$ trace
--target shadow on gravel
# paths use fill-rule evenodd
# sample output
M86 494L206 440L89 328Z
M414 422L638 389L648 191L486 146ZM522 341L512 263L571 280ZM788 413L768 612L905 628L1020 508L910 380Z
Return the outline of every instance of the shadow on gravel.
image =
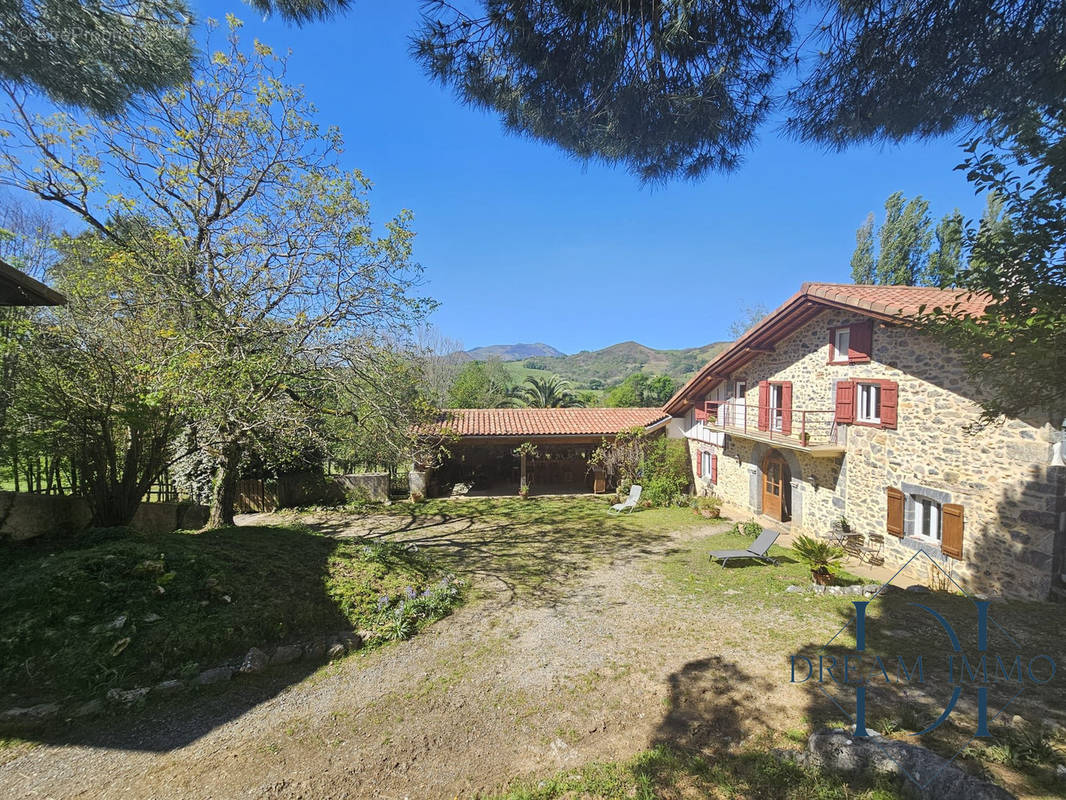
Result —
M430 502L405 508L393 515L379 515L361 536L407 542L427 551L461 577L503 590L506 602L521 601L550 606L565 600L582 574L608 563L622 563L649 555L667 555L678 550L666 545L676 527L662 511L646 510L627 516L608 515L606 501L534 498L526 501L505 499ZM332 519L310 526L321 532L342 537L346 531L344 519Z
M152 693L133 711L105 702L103 712L80 720L70 712L90 697L100 698L108 688L150 687L177 676L193 680L201 669L238 661L250 645L269 650L278 644L304 640L318 632L340 632L350 625L338 604L347 601L327 591L328 563L344 550L380 542L391 555L379 565L385 573L416 567L387 560L408 555L484 587L502 586L504 601L552 605L578 591L586 572L603 565L671 551L666 545L678 518L647 511L623 518L606 516L604 503L494 500L412 508L402 514L375 516L371 528L352 538L341 517L313 527L323 536L281 527L240 527L200 533L124 539L42 558L25 558L21 582L0 586L0 609L10 615L8 629L35 630L34 639L9 661L24 666L9 671L0 695L0 710L58 700L64 706L58 722L0 725L0 735L38 742L160 752L181 748L300 683L321 666L324 659L305 659L255 675L240 675L216 685L196 686L169 697ZM11 622L36 594L51 599L51 612L36 601L38 619ZM49 647L94 628L91 643L71 648ZM123 674L123 662L145 665L138 674ZM388 547L390 543L414 544L417 549ZM191 654L188 637L198 638Z

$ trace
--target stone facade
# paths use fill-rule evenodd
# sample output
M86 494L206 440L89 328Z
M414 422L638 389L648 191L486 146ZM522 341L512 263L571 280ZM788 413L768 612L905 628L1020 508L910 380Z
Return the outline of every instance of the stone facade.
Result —
M1065 467L1050 466L1053 446L1061 434L1043 419L1008 419L1002 425L971 431L967 427L978 420L977 393L954 354L937 342L909 327L874 321L869 363L829 364L829 328L867 321L859 315L829 308L724 379L711 395L694 399L737 400L731 396L736 381L746 381L744 397L750 415L759 402L759 381L789 381L792 387L792 408L826 410L807 419L815 438L831 436L844 447L841 454L815 457L801 447L775 447L789 467L792 531L824 537L834 521L843 515L858 534L884 534L886 566L899 568L921 549L963 587L978 592L1044 600L1061 583ZM699 493L711 492L756 514L762 513L762 462L774 445L747 436L716 432L694 422L691 410L680 426L690 443L694 473L701 450L717 454L717 486L706 473L695 480ZM898 421L895 430L854 423L831 427L838 380L888 380L898 384ZM963 558L945 556L936 540L920 536L915 524L922 499L964 507ZM906 499L903 538L886 533L888 486L902 490ZM931 561L920 557L912 562L906 577L924 584L930 580Z

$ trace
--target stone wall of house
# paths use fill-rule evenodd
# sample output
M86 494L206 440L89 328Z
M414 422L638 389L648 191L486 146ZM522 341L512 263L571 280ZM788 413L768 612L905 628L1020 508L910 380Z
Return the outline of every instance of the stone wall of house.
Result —
M829 328L864 320L860 315L828 310L729 377L729 387L736 380L747 380L746 401L750 410L758 404L758 381L792 381L793 409L834 409L836 381L867 378L896 381L899 388L898 425L893 430L855 424L844 426L847 455L825 458L780 448L792 472L793 530L823 536L842 514L857 533L886 535L886 565L900 567L922 550L930 557L913 559L905 577L923 583L929 582L931 562L938 563L961 585L973 591L1041 599L1046 598L1062 565L1054 563L1060 523L1056 511L1063 508L1064 468L1049 466L1055 431L1043 420L1008 420L1001 425L970 431L966 427L979 420L976 392L955 355L935 341L907 327L873 322L871 362L858 364L829 364ZM907 501L906 534L902 539L886 534L887 486L897 487L905 493L963 506L965 516L963 560L943 556L938 545L913 534L913 503ZM761 462L769 446L736 436L726 436L724 446L692 443L693 459L700 448L719 452L717 493L729 502L761 512ZM711 488L706 477L697 483L705 492Z

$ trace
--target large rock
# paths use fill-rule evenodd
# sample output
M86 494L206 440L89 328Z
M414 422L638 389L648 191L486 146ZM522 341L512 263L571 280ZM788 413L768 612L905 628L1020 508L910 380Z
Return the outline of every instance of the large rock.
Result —
M352 632L342 632L337 635L336 639L345 647L348 652L353 652L361 648L363 644L363 639L358 633Z
M55 717L60 709L58 705L53 703L46 703L24 708L13 708L0 712L0 722L40 722Z
M808 749L798 760L805 765L829 769L848 774L886 774L899 779L900 785L907 794L920 800L1014 800L1014 796L1002 788L969 775L923 747L876 736L857 738L842 730L831 730L813 733L808 742Z
M286 664L294 662L300 659L303 654L302 648L298 645L283 645L276 648L270 659L270 665Z
M199 685L208 685L228 681L232 678L234 671L230 666L224 666L206 670L200 673L195 679L195 683Z
M131 705L144 699L149 692L149 688L145 687L128 690L112 689L107 692L107 699L111 702L127 705Z
M246 654L240 666L238 671L243 674L253 674L262 672L267 668L270 662L269 656L263 651L253 646Z

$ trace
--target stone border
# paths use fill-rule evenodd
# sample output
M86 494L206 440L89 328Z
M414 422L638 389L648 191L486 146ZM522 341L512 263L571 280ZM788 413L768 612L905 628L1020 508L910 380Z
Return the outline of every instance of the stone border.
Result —
M231 662L203 670L190 680L170 679L152 686L129 689L111 688L103 698L95 698L75 706L62 707L57 703L46 703L24 708L11 708L0 712L0 723L40 723L59 718L83 718L102 713L107 706L129 707L144 700L171 695L186 689L227 682L237 676L262 673L271 668L303 660L323 662L333 662L360 649L369 641L377 637L369 631L345 631L296 643L279 645L268 652L257 647L250 648L240 662Z
M823 586L812 582L806 586L791 584L784 589L785 593L803 593L810 592L821 595L844 596L853 595L872 596L884 587L880 584L856 584L844 586Z

